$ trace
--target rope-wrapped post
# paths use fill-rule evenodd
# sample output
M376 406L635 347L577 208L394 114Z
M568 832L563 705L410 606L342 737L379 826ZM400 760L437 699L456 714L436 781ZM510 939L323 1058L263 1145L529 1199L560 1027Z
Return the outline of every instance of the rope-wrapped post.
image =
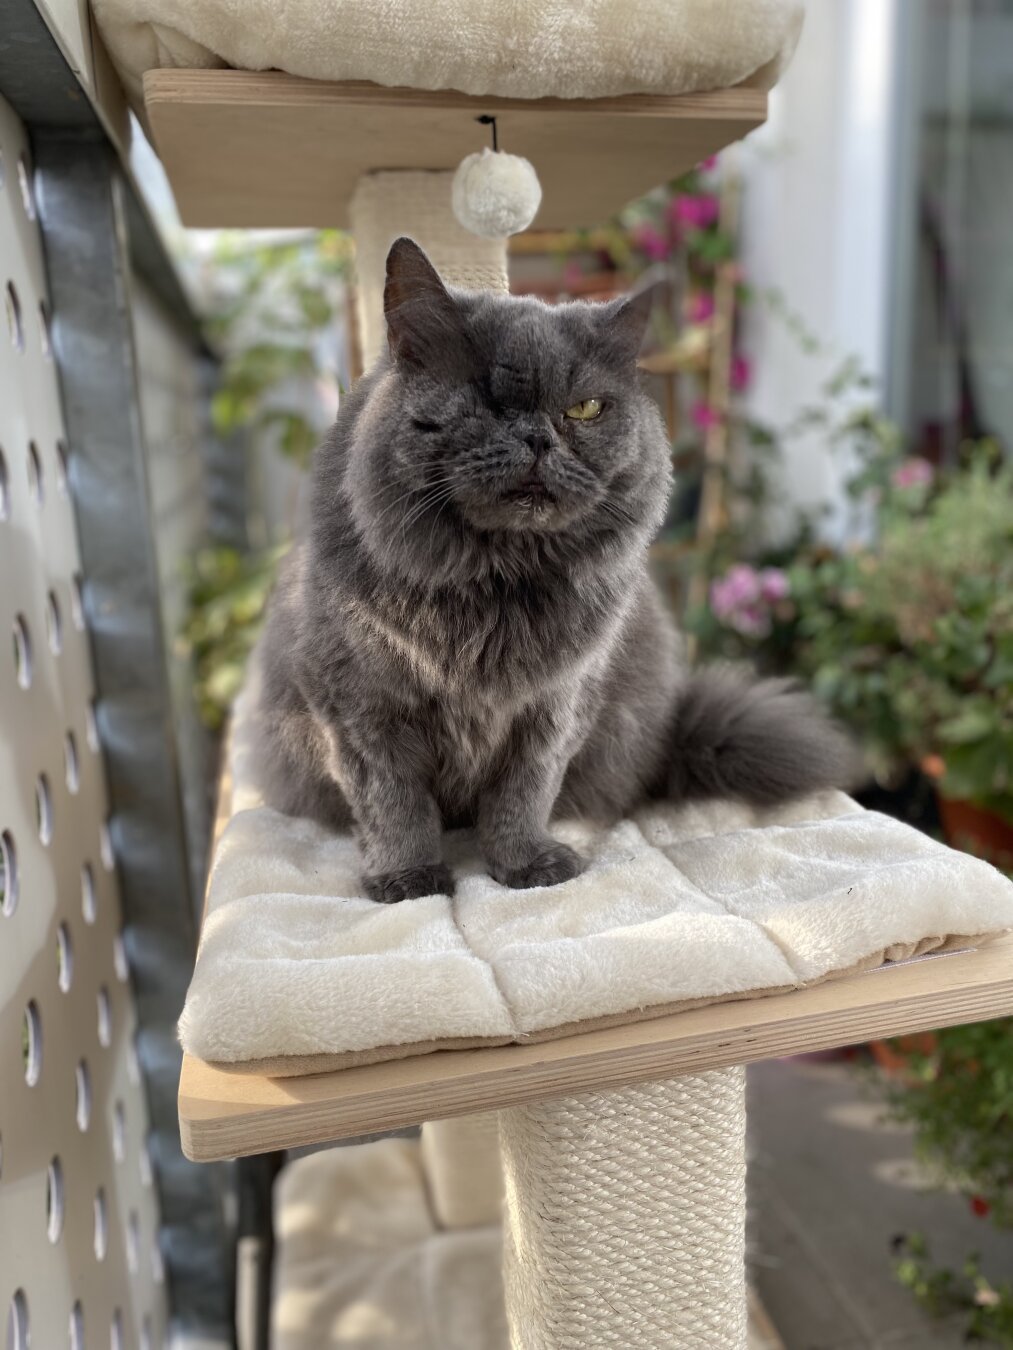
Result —
M506 240L482 238L464 229L453 215L451 204L452 171L391 170L371 173L360 179L350 205L350 217L356 249L357 296L356 305L363 366L368 369L383 348L385 337L383 298L386 256L392 242L401 235L411 236L425 251L446 283L466 289L508 290Z
M745 1266L745 1071L739 1066L662 1082L580 1095L501 1111L500 1138L504 1178L504 1280L512 1350L744 1350L747 1344Z

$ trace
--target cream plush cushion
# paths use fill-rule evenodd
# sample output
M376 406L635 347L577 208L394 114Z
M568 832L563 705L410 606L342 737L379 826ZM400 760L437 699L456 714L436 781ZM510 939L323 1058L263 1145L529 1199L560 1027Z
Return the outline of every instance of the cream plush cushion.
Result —
M606 831L572 820L553 827L556 835L581 850L591 863L583 875L557 887L514 892L491 880L468 833L448 836L447 852L458 879L458 892L383 907L360 895L360 858L354 840L263 806L246 749L251 715L240 710L231 754L234 811L215 852L195 973L179 1027L184 1049L212 1063L257 1063L265 1072L298 1073L452 1045L495 1043L559 1034L575 1023L634 1020L680 1006L789 988L1013 928L1013 885L993 868L832 791L767 812L724 800L685 808L655 803Z
M275 1230L277 1241L271 1339L273 1350L485 1350L506 1350L508 1341L500 1267L502 1241L499 1226L442 1230L433 1214L418 1142L410 1139L391 1139L313 1154L286 1165L275 1186Z
M320 80L368 80L385 85L528 98L550 95L565 98L597 97L637 92L676 94L730 86L759 74L761 84L772 85L794 50L802 20L802 0L515 0L481 4L471 0L400 0L395 4L364 0L143 0L91 0L97 24L133 102L142 103L141 77L146 70L161 67L193 68L231 66L250 70L277 69Z

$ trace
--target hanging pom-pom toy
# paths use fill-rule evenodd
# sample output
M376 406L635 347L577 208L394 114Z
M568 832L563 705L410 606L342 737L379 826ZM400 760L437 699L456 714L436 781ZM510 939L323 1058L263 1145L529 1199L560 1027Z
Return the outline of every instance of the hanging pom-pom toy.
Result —
M479 118L493 125L493 148L470 154L460 164L453 179L451 196L453 212L460 224L474 234L488 238L500 238L523 231L533 222L541 200L541 188L535 169L527 159L499 151L496 145L495 118Z

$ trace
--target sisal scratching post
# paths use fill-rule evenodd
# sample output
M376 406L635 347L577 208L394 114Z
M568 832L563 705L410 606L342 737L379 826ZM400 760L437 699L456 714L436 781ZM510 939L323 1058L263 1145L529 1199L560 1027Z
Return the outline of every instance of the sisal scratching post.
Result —
M491 1225L499 1222L501 1213L502 1177L499 1154L498 1117L496 1112L487 1112L427 1123L422 1126L421 1156L433 1211L441 1228L452 1229Z
M501 1111L501 1149L505 1180L504 1219L504 1280L512 1350L746 1350L745 1223L745 1070L739 1065L663 1082L579 1095Z
M367 370L384 346L385 332L382 303L386 256L392 241L402 235L409 235L424 249L446 283L466 289L508 290L505 240L482 238L464 229L453 215L451 204L452 171L420 171L394 170L371 173L360 179L350 204L350 219L356 247L357 313L363 365Z

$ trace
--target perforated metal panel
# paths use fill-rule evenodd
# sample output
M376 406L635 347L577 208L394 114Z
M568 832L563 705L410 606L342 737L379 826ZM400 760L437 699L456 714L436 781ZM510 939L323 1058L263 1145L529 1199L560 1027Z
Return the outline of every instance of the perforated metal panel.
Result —
M135 1019L120 928L120 907L97 727L87 629L89 579L82 577L72 502L75 474L73 446L66 445L49 326L58 338L59 314L50 316L27 141L21 123L0 99L0 281L7 313L0 335L0 840L0 1319L6 1319L7 1350L154 1350L165 1341L166 1305L156 1203L146 1142L147 1118L134 1045Z

